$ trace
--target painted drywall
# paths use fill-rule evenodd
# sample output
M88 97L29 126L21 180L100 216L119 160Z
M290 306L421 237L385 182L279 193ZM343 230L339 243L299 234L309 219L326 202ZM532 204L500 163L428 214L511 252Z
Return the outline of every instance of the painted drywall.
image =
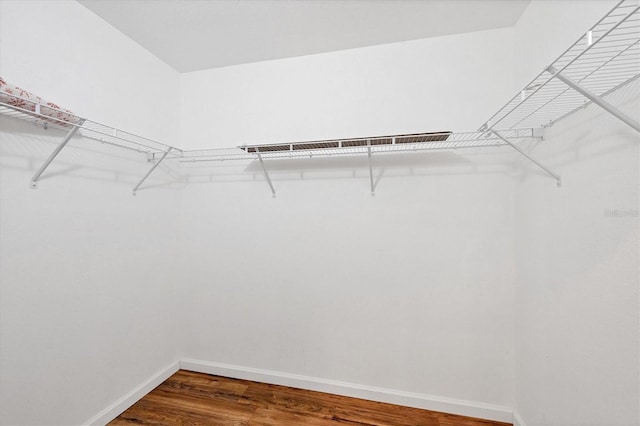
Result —
M637 133L597 107L592 106L561 121L548 130L545 143L530 147L531 153L562 175L563 187L559 190L548 185L548 179L532 170L516 188L516 330L515 410L521 425L606 424L640 424L638 329L639 322L638 301L638 143ZM516 47L515 78L527 82L551 62L614 6L617 1L543 1L533 0L514 28ZM637 82L612 96L610 100L638 118Z
M447 152L373 158L377 195L370 196L366 158L268 161L269 169L278 194L273 200L257 163L244 165L244 172L225 168L211 171L193 170L198 174L183 191L181 225L183 280L189 284L188 330L181 357L346 382L368 386L511 407L512 383L513 197L513 171L508 165L512 154L500 150L490 155L483 152Z
M383 1L292 1L270 0L246 1L157 1L152 4L141 1L78 0L83 4L178 70L185 72L342 50L431 37L506 27L514 24L528 4L530 0L484 0L480 2L476 0Z
M510 152L499 149L488 155L478 152L434 153L373 158L377 195L370 196L366 157L269 161L268 167L279 195L274 201L257 163L210 165L197 163L188 168L190 184L183 192L181 224L181 252L185 281L190 283L189 323L181 357L475 402L511 406L512 384L513 185ZM512 29L503 29L190 73L181 75L181 113L182 139L186 148L453 129L474 130L512 91Z
M591 106L557 123L548 130L546 143L531 148L531 153L562 175L562 189L553 188L546 177L534 172L527 174L516 188L516 338L516 410L526 425L604 424L611 425L640 425L639 276L640 140L636 131L597 107ZM608 97L610 102L637 119L640 115L638 81Z
M398 43L358 49L181 74L181 139L185 149L233 146L243 144L267 143L451 130L456 131L474 131L517 90L512 77L513 29L501 29Z
M81 425L177 358L175 335L175 258L180 192L166 185L175 180L165 167L157 171L147 184L155 189L131 197L131 189L150 165L143 154L115 149L76 137L43 175L38 191L28 188L31 176L62 138L61 132L2 117L0 133L0 424ZM177 135L177 74L74 1L1 1L0 6L0 74L9 81L82 115L152 137L172 139Z
M510 354L515 336L509 278L515 246L512 217L499 221L487 211L513 202L514 188L505 182L505 176L484 176L471 184L457 166L478 170L507 163L515 157L483 159L460 152L412 157L373 160L383 174L376 198L367 197L366 160L268 162L279 196L268 205L269 191L256 164L210 168L194 164L192 184L184 191L181 254L197 291L190 314L198 335L185 343L183 356L197 359L495 404L513 405L515 368ZM536 2L515 28L404 43L185 74L181 76L181 106L182 138L187 148L305 140L444 129L473 130L612 7L610 2L563 2L546 7ZM482 193L482 201L474 203L476 244L464 236L472 233L455 210L467 211L463 199L473 200ZM447 315L447 306L465 299L467 291L478 305L463 308L459 322ZM495 377L479 377L465 367L503 372ZM478 338L477 324L495 345L490 352ZM458 336L470 339L466 352L455 349ZM493 254L478 267L478 252ZM473 356L474 348L485 354L480 362ZM493 274L493 287L480 284ZM498 325L486 312L494 312L502 323ZM433 282L450 283L434 291ZM390 226L392 214L403 219ZM214 188L197 183L225 183ZM556 189L552 181L545 181L551 191ZM456 381L446 376L455 371ZM222 248L212 241L224 241Z
M142 158L74 142L36 192L26 188L30 176L60 135L3 120L0 222L0 316L1 423L75 424L90 418L176 359L188 358L460 400L516 407L528 424L568 422L583 406L605 401L618 410L615 420L633 422L634 382L626 375L619 387L613 382L633 369L632 291L625 285L603 305L590 302L576 306L568 291L556 305L546 300L539 283L553 280L545 268L530 263L542 253L539 245L516 245L516 238L540 238L527 228L537 224L533 212L554 196L557 210L575 211L590 205L583 185L574 196L561 200L553 183L512 165L513 153L505 150L448 152L374 158L377 196L370 197L366 158L269 162L278 197L273 200L257 163L189 166L190 187L176 192L171 169L162 168L149 184L156 187L133 200L128 190L147 165ZM525 27L446 37L188 74L180 77L180 120L174 120L178 96L174 72L74 2L2 2L0 6L0 75L83 115L166 141L180 135L186 148L433 130L473 130L523 84L513 66ZM581 359L590 328L578 328L579 344L567 345L572 339L565 322L540 316L560 312L597 330L594 338L627 352L621 357L605 348ZM584 384L574 396L566 389L605 364L614 374L593 376L606 385L608 400ZM572 253L567 263L580 266L592 250L590 244L558 245L554 259ZM616 253L610 272L623 284L634 262ZM624 329L606 334L590 316L597 307L600 320L615 316ZM26 16L43 25L26 34L19 21ZM543 219L550 234L563 235L554 218ZM602 296L595 287L600 271L586 277L593 295ZM561 167L581 169L583 158L577 155ZM617 159L612 162L620 174L632 166ZM193 331L171 344L176 328ZM570 137L577 139L594 130L586 125ZM515 273L519 266L534 281L533 286ZM617 221L619 236L634 227ZM41 50L44 39L61 49ZM533 66L523 66L522 75L534 75ZM531 199L516 196L522 185ZM566 347L573 363L562 362ZM618 239L607 237L609 250ZM576 171L575 182L588 174Z
M105 147L97 143L77 138L63 151L43 177L38 190L31 190L28 184L35 168L41 164L61 137L60 132L43 130L26 123L3 118L1 122L0 181L0 414L0 425L37 425L81 424L131 390L158 370L176 359L175 324L175 271L172 266L175 258L179 191L165 187L173 178L160 170L148 183L153 189L132 197L130 189L149 166L143 155Z
M0 74L6 81L21 87L74 112L78 115L172 145L178 145L178 95L177 72L74 0L1 0L0 5Z
M527 8L513 28L513 34L515 46L513 66L515 79L520 89L524 87L584 34L590 28L611 10L620 1L616 0L591 0L587 1L573 0L532 0Z

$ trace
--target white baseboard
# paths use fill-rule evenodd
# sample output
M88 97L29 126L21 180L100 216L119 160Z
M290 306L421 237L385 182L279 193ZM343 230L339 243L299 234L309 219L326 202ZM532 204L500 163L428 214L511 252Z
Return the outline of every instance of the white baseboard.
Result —
M292 387L394 404L496 421L511 422L514 417L513 412L510 408L476 402L445 398L435 396L388 389L299 375L203 361L190 359L184 359L179 362L181 369L233 378L256 381L265 383Z
M526 425L524 421L516 411L514 411L513 414L513 419L512 421L514 426L526 426Z
M176 361L167 367L159 371L136 388L119 399L111 405L83 424L90 425L105 425L114 419L143 397L148 393L167 379L172 375L179 370L180 361Z

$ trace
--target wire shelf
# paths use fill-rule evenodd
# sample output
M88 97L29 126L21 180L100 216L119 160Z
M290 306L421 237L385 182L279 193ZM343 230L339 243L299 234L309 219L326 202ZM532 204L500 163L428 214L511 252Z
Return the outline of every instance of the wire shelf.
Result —
M78 134L100 142L145 153L153 157L171 151L167 157L184 161L210 161L255 159L258 150L263 158L284 158L360 154L367 153L370 145L372 153L380 153L495 146L505 145L504 141L483 131L488 128L499 129L505 138L514 139L533 136L532 130L547 126L591 102L587 98L553 76L560 73L598 96L604 96L640 76L640 0L622 0L584 35L496 113L475 133L454 133L448 132L385 136L327 141L312 141L265 145L248 145L243 147L185 151L157 141L74 115L68 112L5 92L0 92L4 100L10 98L9 102L0 102L0 114L31 121L41 126L62 129L78 128Z
M621 0L616 6L519 93L510 100L477 131L464 133L440 132L378 136L361 138L281 143L184 151L163 143L74 115L49 103L45 104L0 90L0 114L33 122L46 128L51 127L66 131L67 135L32 178L32 188L37 188L37 181L47 167L76 133L95 141L145 153L154 164L133 189L134 194L162 161L168 159L182 163L238 160L259 161L274 196L275 190L263 160L274 159L360 155L368 155L372 195L374 188L371 155L421 151L510 146L561 184L560 177L517 146L519 140L541 138L542 129L592 102L597 104L640 132L640 127L635 119L628 117L601 98L640 77L640 0Z
M504 141L489 132L477 131L479 132L459 133L444 132L438 133L426 133L406 135L392 135L364 138L307 142L296 142L287 144L247 145L234 148L226 148L184 151L179 162L225 161L232 160L254 160L258 158L258 154L267 159L318 157L353 155L365 155L371 150L372 154L451 149L491 147L507 145ZM504 136L514 140L521 139L529 139L539 137L538 133L532 129L513 129L505 132Z
M14 118L29 121L39 126L67 131L75 127L79 128L77 134L89 139L115 146L144 153L151 156L169 151L180 153L178 149L154 140L77 116L67 111L35 102L29 99L23 98L14 94L1 91L0 95L8 102L0 102L0 114Z
M486 122L486 126L498 129L533 128L549 126L558 120L590 103L589 99L571 88L554 75L561 74L597 96L601 97L640 77L640 0L623 0L616 6L529 84Z

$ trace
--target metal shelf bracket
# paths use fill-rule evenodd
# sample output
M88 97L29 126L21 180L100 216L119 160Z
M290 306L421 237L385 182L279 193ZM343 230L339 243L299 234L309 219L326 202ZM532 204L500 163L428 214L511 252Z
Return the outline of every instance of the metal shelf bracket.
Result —
M640 124L635 120L587 89L576 82L568 78L552 66L548 66L545 70L561 81L599 106L607 111L639 132L640 132Z
M65 136L61 142L54 150L50 155L45 162L32 177L30 186L33 190L38 188L38 181L43 173L71 139L76 133L85 120L81 119L77 124L73 126Z
M367 144L368 152L368 157L369 171L370 181L371 195L373 196L375 195L375 191L373 175L372 166L372 157L371 142L372 141L368 140L368 146Z
M135 196L138 189L151 174L167 156L170 152L171 152L172 148L168 148L163 154L155 163L145 174L135 187L133 189L131 194Z
M260 153L258 148L256 146L255 153L257 154L259 161L264 173L266 179L268 183L272 193L272 197L274 198L276 197L276 193L271 180L268 173L263 161L262 155Z
M498 132L490 127L486 129L504 142L509 145L519 153L555 179L558 187L561 187L561 180L560 176L551 171L546 167L533 158L531 157L516 145L504 137Z

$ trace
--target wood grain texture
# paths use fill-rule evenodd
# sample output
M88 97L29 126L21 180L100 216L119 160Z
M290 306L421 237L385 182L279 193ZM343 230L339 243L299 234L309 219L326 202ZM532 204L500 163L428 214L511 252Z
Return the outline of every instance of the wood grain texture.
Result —
M317 392L185 371L180 370L111 422L110 425L213 425L236 426L270 426L274 425L293 426L305 425L314 426L507 426L508 424L352 398Z

